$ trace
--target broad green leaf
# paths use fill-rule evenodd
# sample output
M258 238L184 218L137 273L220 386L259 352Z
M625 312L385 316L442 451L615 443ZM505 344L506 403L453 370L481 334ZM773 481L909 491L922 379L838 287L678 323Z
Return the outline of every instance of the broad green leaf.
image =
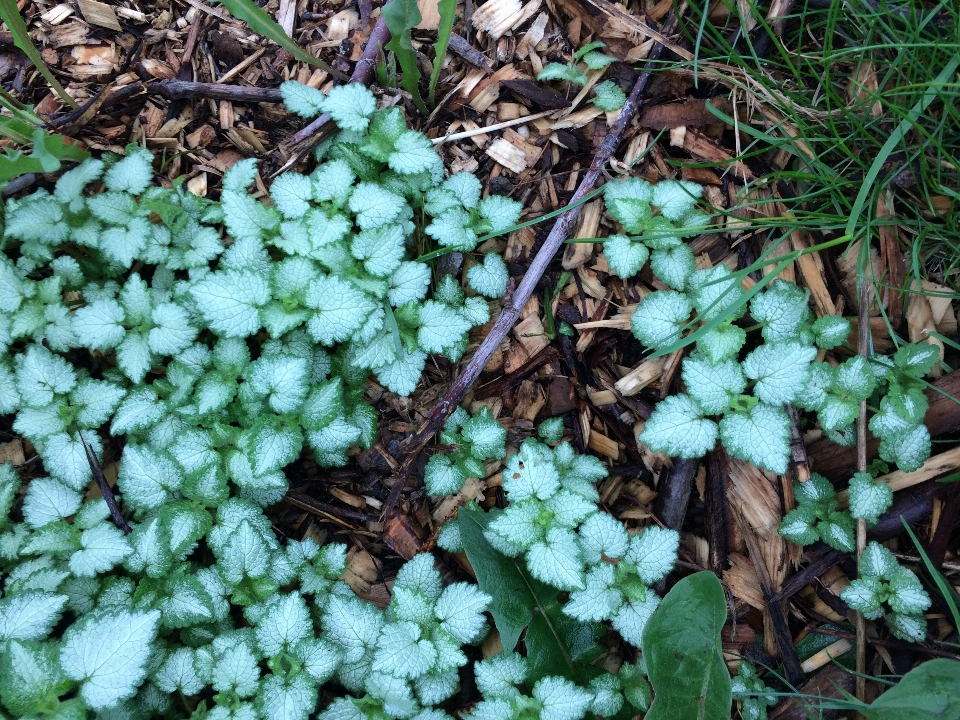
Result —
M643 635L643 652L655 698L644 720L673 720L692 718L703 720L729 720L731 707L731 680L723 660L721 632L728 611L722 585L711 572L702 571L682 579L668 592L648 623Z
M152 643L156 636L160 615L157 610L147 612L122 610L109 613L87 615L64 632L60 661L66 675L81 684L80 695L89 707L96 710L107 708L134 695L138 686L146 676L146 664L152 651Z
M960 717L960 662L946 659L932 659L923 663L906 674L898 684L884 693L866 709L861 712L871 720L956 720Z
M484 536L484 532L497 514L468 507L460 509L458 517L463 545L468 558L477 575L478 584L481 590L492 597L491 611L505 651L511 651L515 648L521 634L531 621L535 611L555 599L557 592L528 575L523 566L498 552L492 547Z

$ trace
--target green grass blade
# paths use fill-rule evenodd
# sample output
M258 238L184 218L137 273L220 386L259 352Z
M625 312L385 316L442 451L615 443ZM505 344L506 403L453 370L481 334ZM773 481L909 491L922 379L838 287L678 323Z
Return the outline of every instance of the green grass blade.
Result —
M385 23L390 31L391 39L385 48L395 53L402 71L401 85L410 93L417 108L424 115L430 114L420 94L419 85L421 76L417 63L416 52L412 45L411 30L422 21L422 17L415 0L392 0L380 10Z
M429 103L432 108L436 106L435 91L444 57L446 53L456 14L457 0L438 0L438 7L441 20L438 29L438 39L434 47L435 53L429 85Z
M884 144L875 158L865 178L855 201L845 229L845 235L853 236L859 217L870 194L874 183L893 150L904 137L915 125L918 118L939 94L940 87L949 80L960 65L960 55L954 55L926 90L921 98L903 119Z
M72 108L76 108L77 104L65 91L44 62L38 50L29 36L27 27L20 14L15 0L0 0L0 17L10 30L15 44L28 58L41 73L49 85L57 94L65 104Z
M933 564L909 524L901 516L901 521L923 561L930 575L936 584L951 612L955 629L960 627L960 611L957 606L957 593L943 577L939 571Z
M340 79L345 80L349 79L342 73L334 69L318 58L308 53L291 39L268 13L258 6L251 0L215 0L225 6L231 15L247 23L254 32L261 35L290 53L298 60L326 70ZM0 0L0 2L9 2L12 0Z

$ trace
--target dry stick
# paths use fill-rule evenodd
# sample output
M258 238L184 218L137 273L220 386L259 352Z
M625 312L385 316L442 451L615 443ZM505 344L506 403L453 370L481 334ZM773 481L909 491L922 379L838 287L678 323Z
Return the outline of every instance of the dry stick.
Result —
M83 436L78 430L78 435L82 442L91 472L107 505L114 524L126 534L129 534L132 530L123 517L110 486L105 477L99 462L94 452Z
M627 126L637 112L643 94L652 77L652 68L664 50L662 43L656 43L641 74L615 122L601 144L587 173L569 203L572 207L558 217L543 245L535 257L516 290L505 302L502 312L463 372L437 402L420 430L406 443L404 463L396 475L381 516L386 518L391 515L407 482L413 465L422 450L439 429L450 412L457 407L492 355L511 329L555 255L569 235L581 209L580 199L591 192L602 170L616 149ZM676 22L672 12L662 32L671 33Z
M301 158L319 144L334 128L329 115L325 113L315 120L279 144L277 149L286 160L275 175L288 169L299 162ZM381 14L374 27L360 59L357 63L349 81L366 85L372 81L379 54L391 37Z
M157 94L169 100L198 98L239 102L259 102L276 103L282 100L280 89L262 88L214 83L194 82L179 80L163 80L147 86L147 91L152 94Z
M869 358L869 343L870 339L869 310L871 299L871 285L864 278L860 278L858 318L858 354L865 358ZM856 698L864 703L866 691L866 626L863 613L856 611L856 632L857 638L856 661L857 676L856 681ZM860 404L857 425L857 472L866 472L867 466L867 403L864 399ZM856 528L856 552L858 565L866 544L866 521L858 518Z

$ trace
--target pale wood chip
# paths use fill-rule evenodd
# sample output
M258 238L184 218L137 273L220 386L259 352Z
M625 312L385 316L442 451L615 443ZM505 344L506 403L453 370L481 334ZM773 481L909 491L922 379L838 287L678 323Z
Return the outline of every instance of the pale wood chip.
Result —
M11 441L0 444L0 465L11 461L14 466L22 465L25 461L25 457L22 440L16 439Z
M122 30L113 8L109 5L93 0L77 0L78 5L84 18L88 23L113 30L118 31Z
M486 32L496 40L511 29L515 19L523 10L520 0L489 0L474 12L471 22L476 29Z
M188 191L199 197L205 197L208 191L208 175L206 172L202 172L187 181L186 186Z
M626 375L615 383L615 388L621 395L629 397L638 393L652 383L660 379L666 360L666 355L655 358L648 358L642 361Z
M518 174L522 172L527 168L526 155L523 150L516 147L503 138L498 138L492 142L484 152L496 162L510 170Z
M49 25L56 26L62 23L74 13L73 6L67 3L57 5L42 13L40 16L43 21Z

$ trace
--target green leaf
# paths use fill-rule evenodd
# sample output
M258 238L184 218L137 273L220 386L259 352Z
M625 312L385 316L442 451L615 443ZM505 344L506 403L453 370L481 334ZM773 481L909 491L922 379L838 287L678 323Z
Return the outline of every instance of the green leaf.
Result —
M644 633L642 647L655 697L645 720L675 720L679 718L697 718L701 720L729 720L731 707L731 680L723 660L720 633L726 619L727 609L723 588L712 572L703 571L684 578L671 589L649 621Z
M750 410L728 414L720 421L720 435L724 446L731 455L778 474L786 473L789 455L790 422L782 407L759 403Z
M532 578L521 565L498 552L490 545L483 534L496 514L484 512L476 508L466 507L460 510L458 517L463 545L468 558L477 575L478 584L481 590L492 597L491 611L505 651L511 651L515 648L521 633L531 622L535 610L545 608L550 602L555 601L557 591Z
M391 40L384 48L395 53L402 70L401 84L411 95L417 107L423 115L427 115L428 111L419 91L419 82L421 77L417 64L416 52L412 45L412 29L421 22L422 16L418 8L417 0L393 0L382 9L382 17L390 32Z
M652 414L638 438L656 452L666 452L669 456L687 458L702 457L715 446L718 432L717 423L704 417L705 412L694 399L683 393L666 398L656 405Z
M57 698L68 690L71 683L64 675L57 660L57 646L52 643L39 644L34 642L15 640L5 644L4 651L0 657L0 701L18 717L44 716L61 718L65 716L45 712L52 706L57 706Z
M121 610L112 613L87 615L65 632L59 661L68 677L81 683L80 695L89 707L96 710L113 706L119 701L133 696L146 675L146 663L150 656L160 617L159 611L142 612Z
M883 694L861 713L872 720L954 720L960 719L960 662L946 659L934 659L923 663L904 676L898 684Z
M607 112L621 108L626 101L626 96L622 89L612 80L607 80L594 87L593 91L596 96L594 100L595 107Z
M254 32L266 38L287 51L300 61L325 69L332 74L342 78L343 75L318 58L306 52L290 38L276 22L261 8L251 0L216 0L227 8L231 15L246 22Z

